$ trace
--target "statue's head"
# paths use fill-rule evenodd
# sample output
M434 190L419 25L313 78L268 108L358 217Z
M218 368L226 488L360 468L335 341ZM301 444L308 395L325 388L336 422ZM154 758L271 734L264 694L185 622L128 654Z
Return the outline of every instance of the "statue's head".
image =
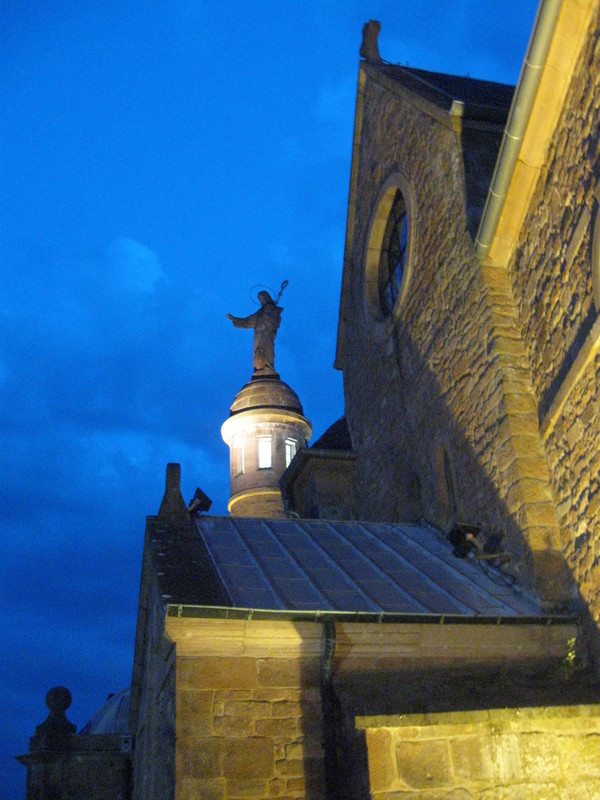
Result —
M263 290L263 291L258 292L258 299L263 307L265 305L268 303L274 304L273 300L268 292Z

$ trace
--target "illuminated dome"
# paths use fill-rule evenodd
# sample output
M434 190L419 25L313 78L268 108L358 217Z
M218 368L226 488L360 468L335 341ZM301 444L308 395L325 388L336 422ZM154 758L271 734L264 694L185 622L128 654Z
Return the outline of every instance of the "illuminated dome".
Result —
M271 377L253 379L243 387L237 395L230 409L231 416L250 409L263 408L276 408L295 412L302 415L303 409L298 397L291 387L279 379Z
M230 415L221 428L223 439L230 448L230 478L231 492L228 509L232 516L280 518L286 516L279 484L280 479L298 451L305 447L312 433L312 426L303 414L303 408L296 393L276 375L266 376L256 376L238 392L230 409Z

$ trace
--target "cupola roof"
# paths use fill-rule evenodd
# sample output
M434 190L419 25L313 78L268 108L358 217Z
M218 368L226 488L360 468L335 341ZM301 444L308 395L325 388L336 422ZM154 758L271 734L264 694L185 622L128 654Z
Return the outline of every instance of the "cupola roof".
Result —
M79 735L116 734L125 735L130 733L129 726L130 686L116 694L109 695L106 701L79 732Z
M230 409L230 416L253 409L266 408L281 409L303 415L303 408L297 395L291 387L277 377L255 377L238 392Z

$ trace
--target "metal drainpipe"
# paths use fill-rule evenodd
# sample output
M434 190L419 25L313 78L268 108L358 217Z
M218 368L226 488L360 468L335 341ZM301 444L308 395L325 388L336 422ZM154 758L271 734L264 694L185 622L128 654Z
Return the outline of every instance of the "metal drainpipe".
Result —
M514 169L548 52L562 0L543 0L537 14L525 59L510 110L499 153L475 243L476 253L479 259L483 259L489 252L503 208L508 188Z
M320 668L320 678L324 763L326 792L328 800L338 800L342 797L341 792L338 758L338 734L336 722L336 712L338 703L332 683L332 666L336 645L336 624L334 619L328 618L323 623L324 645Z

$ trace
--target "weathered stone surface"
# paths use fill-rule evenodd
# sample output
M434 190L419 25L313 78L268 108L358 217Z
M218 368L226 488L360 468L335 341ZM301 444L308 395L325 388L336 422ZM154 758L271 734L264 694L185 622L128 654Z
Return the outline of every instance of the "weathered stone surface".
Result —
M465 780L475 782L492 780L494 773L490 741L480 736L466 736L450 740L450 749L454 775L457 780Z
M202 797L202 800L225 800L225 783L223 779L211 780L201 780L190 778L183 778L177 783L175 800L197 800Z
M410 787L419 788L448 786L453 782L448 742L431 740L426 742L422 741L400 741L396 743L396 758L398 773L401 780Z
M417 504L421 515L446 528L458 520L482 525L488 535L502 536L503 547L513 555L509 566L526 582L534 583L538 576L526 554L529 527L546 523L553 510L547 465L538 427L538 408L510 277L505 269L480 265L464 223L469 194L467 171L475 150L484 142L488 152L496 133L490 130L477 136L463 130L461 137L421 107L417 108L401 90L395 92L370 69L366 83L360 143L352 251L345 254L352 260L344 297L344 350L352 354L344 364L346 414L356 453L357 514L373 520L400 520L414 518ZM369 252L370 225L390 176L398 172L414 219L405 294L394 320L381 320L365 300L371 277L364 253ZM541 524L532 509L542 501L550 502L550 512ZM556 515L548 523L553 548L560 548ZM443 152L444 159L431 156Z
M258 680L261 686L291 687L306 686L318 686L318 675L319 665L315 659L298 659L294 660L270 658L268 659L259 659L257 664L258 672Z
M262 780L229 780L227 783L228 798L251 798L256 797L263 798L268 796L269 792L269 782Z
M538 733L521 733L519 740L519 747L523 771L528 779L543 783L549 775L560 775L560 765L556 737L550 734Z
M558 742L560 756L564 769L569 773L582 777L586 776L600 778L600 734L594 733L586 736L582 735L564 736L559 737Z
M188 689L190 690L178 690L176 700L176 728L178 736L191 736L202 737L212 734L213 705L214 699L212 691L200 691Z
M397 778L397 771L393 754L393 742L391 733L386 730L368 730L366 736L369 755L369 773L370 785L373 792L381 791L390 787Z
M276 739L282 739L289 741L290 737L296 736L299 731L299 720L296 718L283 718L279 719L266 719L256 720L255 724L257 736L267 736Z
M206 737L207 738L179 739L176 754L176 765L177 773L180 777L203 778L214 778L222 776L221 758L222 750L220 741L216 738Z
M274 750L273 743L266 739L253 737L244 739L243 747L239 742L227 742L224 747L223 773L226 778L233 779L269 778L273 776L274 766Z
M565 556L594 618L600 618L600 598L591 579L594 559L586 559L586 553L596 552L600 538L600 511L591 501L593 479L600 471L590 467L595 455L600 451L600 417L597 401L600 384L600 357L596 356L572 385L569 370L580 352L598 312L594 305L591 247L594 225L598 225L596 199L600 137L600 90L598 48L600 21L596 12L548 154L531 203L529 215L524 221L520 243L507 269L516 300L541 423L546 424L545 416L561 392L567 396L558 417L552 420L546 435L546 452ZM576 544L578 529L582 526L593 535L584 543Z
M177 665L177 688L206 689L242 689L257 686L256 663L254 659L246 658L222 657L218 658L189 658L179 659Z
M436 714L373 718L380 727L366 727L366 736L372 797L377 798L402 797L422 798L462 796L492 800L531 800L594 797L595 787L600 784L600 717L597 706L495 709L484 712L457 712Z

